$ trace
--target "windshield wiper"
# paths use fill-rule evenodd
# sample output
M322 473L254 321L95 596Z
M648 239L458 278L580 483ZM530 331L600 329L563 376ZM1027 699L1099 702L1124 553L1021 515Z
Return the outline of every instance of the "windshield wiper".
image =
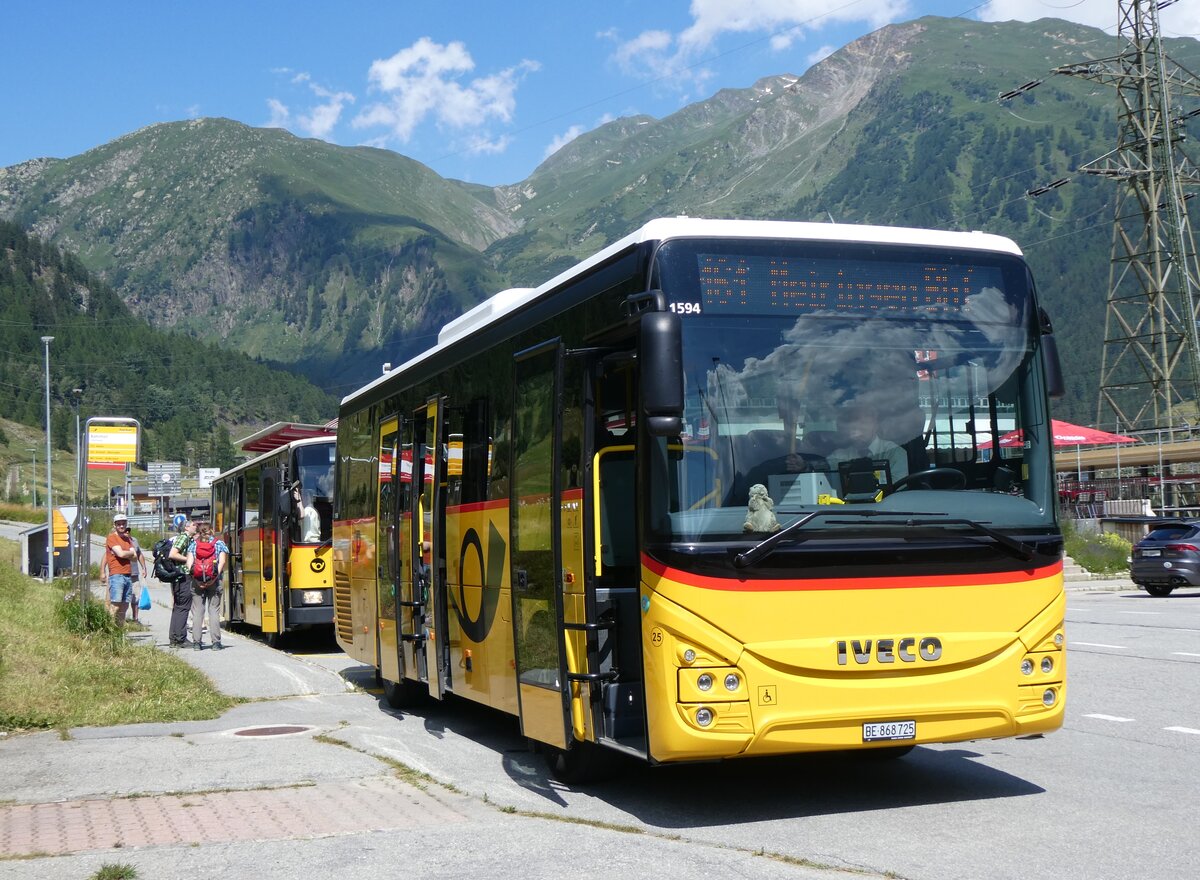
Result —
M883 517L910 517L894 524L910 527L959 525L965 526L992 539L999 546L1021 561L1031 561L1037 552L1034 547L1010 537L974 520L960 518L916 519L911 517L929 517L928 513L908 511L862 510L845 511L841 510L818 510L798 519L748 550L733 557L733 565L738 568L749 567L771 552L777 545L791 538L790 543L799 543L807 537L792 537L793 533L816 518L830 516Z
M905 525L922 526L964 525L981 534L989 537L1013 556L1023 561L1031 561L1036 554L1036 548L1023 542L1010 537L987 526L977 521L966 519L939 519L935 520L908 520Z
M738 554L733 559L733 565L738 568L749 567L773 550L776 546L792 536L797 531L816 518L834 516L867 518L881 516L918 516L923 514L912 511L884 511L871 509L857 510L837 510L827 509L814 511L793 522L749 549ZM791 540L792 544L805 539L800 538Z

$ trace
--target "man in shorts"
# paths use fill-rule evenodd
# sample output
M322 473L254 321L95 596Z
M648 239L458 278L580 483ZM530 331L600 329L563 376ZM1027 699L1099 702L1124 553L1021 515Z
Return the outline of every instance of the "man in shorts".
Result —
M117 513L113 520L113 528L106 540L105 563L103 567L108 571L108 589L110 610L118 624L123 627L125 623L126 613L133 598L131 574L136 554L130 535L128 519L124 513Z

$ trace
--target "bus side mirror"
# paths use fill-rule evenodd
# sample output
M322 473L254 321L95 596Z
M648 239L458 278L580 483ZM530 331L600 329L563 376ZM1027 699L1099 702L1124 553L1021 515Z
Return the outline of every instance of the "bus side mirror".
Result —
M1044 308L1039 308L1041 331L1041 351L1046 379L1047 392L1049 397L1053 399L1060 399L1065 396L1066 388L1056 341L1050 319Z
M293 504L290 492L285 488L280 488L277 494L276 503L276 507L281 522L288 522L291 517Z
M679 315L666 311L646 311L640 319L638 352L642 408L649 433L653 436L679 436L683 429L684 400L682 354L682 327Z

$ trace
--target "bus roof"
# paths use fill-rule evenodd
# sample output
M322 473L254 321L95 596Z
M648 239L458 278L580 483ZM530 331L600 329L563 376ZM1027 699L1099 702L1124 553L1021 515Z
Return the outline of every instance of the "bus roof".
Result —
M758 239L889 244L985 251L1022 256L1019 247L1009 238L977 231L967 232L898 227L788 221L744 220L724 220L676 217L651 220L635 231L535 288L514 288L499 292L443 326L435 345L343 398L343 405L386 381L390 375L404 371L457 341L550 293L573 278L583 274L617 254L645 242L684 238Z

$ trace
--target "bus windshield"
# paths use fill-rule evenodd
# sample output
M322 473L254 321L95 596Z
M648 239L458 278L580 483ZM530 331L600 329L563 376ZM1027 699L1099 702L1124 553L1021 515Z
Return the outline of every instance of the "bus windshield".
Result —
M320 524L320 541L330 541L332 534L332 509L334 494L335 445L333 441L323 443L298 446L295 451L295 476L301 484L302 499L306 507L310 507L318 513ZM302 537L299 530L301 519L296 519L296 532L292 538L299 541Z
M686 411L682 437L653 440L649 529L653 537L680 542L755 540L828 505L870 505L872 509L946 516L1007 529L1048 529L1054 526L1050 437L1040 357L1035 356L1035 310L1028 270L1020 259L1008 254L856 243L679 240L663 244L657 256L658 283L683 323ZM841 507L859 534L878 518L850 517L851 507ZM834 516L814 518L811 528L842 529Z

